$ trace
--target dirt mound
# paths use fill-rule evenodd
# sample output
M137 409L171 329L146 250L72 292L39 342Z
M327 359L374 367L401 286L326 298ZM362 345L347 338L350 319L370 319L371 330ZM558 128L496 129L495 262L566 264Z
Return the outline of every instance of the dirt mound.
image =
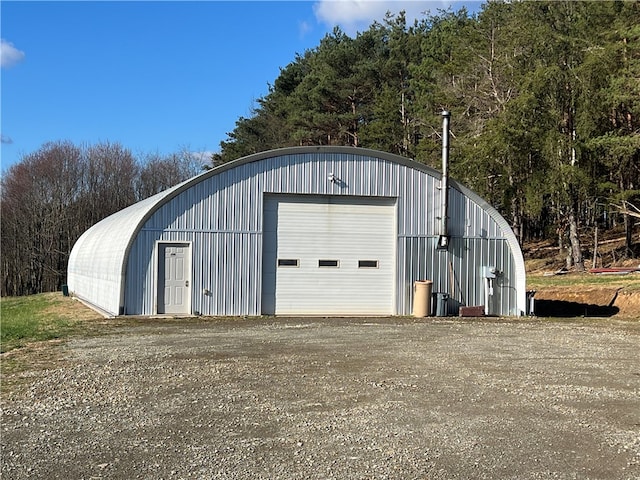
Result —
M620 309L620 315L628 317L636 318L640 319L640 291L620 291L615 303Z

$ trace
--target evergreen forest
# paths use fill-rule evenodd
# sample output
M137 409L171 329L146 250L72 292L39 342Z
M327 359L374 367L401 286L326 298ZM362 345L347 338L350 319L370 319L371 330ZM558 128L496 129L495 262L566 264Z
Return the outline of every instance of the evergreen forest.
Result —
M214 160L219 163L272 148L301 145L349 145L399 154L440 169L442 110L451 111L451 175L483 196L507 218L521 242L550 237L569 248L569 267L584 269L583 249L579 238L597 225L605 229L624 226L627 257L639 253L634 249L633 226L640 198L640 2L518 1L485 3L477 15L469 15L465 9L430 15L408 26L404 14L390 15L353 38L336 29L322 40L318 47L299 56L282 70L266 96L257 100L250 118L240 118Z
M351 38L337 27L314 48L296 56L280 73L264 96L256 100L249 117L241 117L211 160L213 166L261 151L290 146L339 145L367 148L402 155L440 170L442 110L451 112L450 175L486 199L503 214L522 243L534 240L551 240L567 253L567 266L581 271L586 267L583 239L598 231L619 231L625 240L623 256L636 259L640 254L637 225L640 215L640 1L491 1L473 15L464 9L427 14L409 25L403 12L392 14ZM136 161L128 150L115 143L84 147L58 141L28 155L2 175L2 295L19 295L58 289L64 283L68 254L79 235L99 219L196 173L188 156Z

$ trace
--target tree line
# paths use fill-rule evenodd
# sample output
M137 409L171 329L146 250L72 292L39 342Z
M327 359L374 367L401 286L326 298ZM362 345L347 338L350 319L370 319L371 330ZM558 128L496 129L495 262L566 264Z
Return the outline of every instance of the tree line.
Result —
M451 174L486 198L508 219L520 241L552 238L568 250L567 265L584 270L584 250L580 238L593 229L623 226L628 257L638 253L633 244L633 207L640 204L640 3L635 1L587 2L578 1L497 1L485 3L478 14L470 16L466 10L439 12L408 25L404 13L390 15L352 38L337 28L317 45L284 67L266 95L256 101L250 117L240 117L215 159L221 162L277 147L300 145L345 145L370 148L399 154L439 168L441 110L451 111Z
M2 220L1 237L2 295L21 295L59 290L65 281L69 254L75 242L84 231L107 216L191 177L202 170L201 163L186 151L170 155L147 154L137 158L127 149L116 143L102 143L86 146L78 146L66 141L46 143L37 151L23 156L20 161L3 173L1 199Z

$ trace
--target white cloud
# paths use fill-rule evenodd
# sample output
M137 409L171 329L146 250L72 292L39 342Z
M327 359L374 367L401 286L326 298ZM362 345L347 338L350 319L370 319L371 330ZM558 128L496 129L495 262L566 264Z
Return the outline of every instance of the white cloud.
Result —
M12 138L3 134L0 134L0 140L2 144L12 144L13 142Z
M9 42L8 43L5 39L1 39L0 48L0 63L2 68L8 68L13 66L23 60L25 56L24 52L14 47L13 43Z
M401 11L405 11L408 25L412 25L415 19L422 19L426 13L437 14L439 10L447 10L450 6L455 10L460 9L461 1L435 0L420 1L416 0L319 0L312 7L317 20L331 27L338 26L346 33L351 36L355 35L358 31L365 31L375 21L382 22L387 12L396 15ZM475 3L471 1L465 3Z

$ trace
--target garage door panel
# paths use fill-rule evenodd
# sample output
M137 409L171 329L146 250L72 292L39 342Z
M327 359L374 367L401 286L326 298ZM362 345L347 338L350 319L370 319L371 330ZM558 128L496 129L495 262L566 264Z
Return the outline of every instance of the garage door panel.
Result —
M281 314L392 314L394 310L394 286L396 235L395 199L385 198L335 197L270 195L265 198L265 233L265 244L263 272L276 270L275 275L265 276L263 288L263 312ZM295 266L278 266L278 259L295 261ZM319 260L337 261L337 266L319 266ZM365 260L376 267L363 268L359 265L359 260ZM275 287L265 284L275 280ZM275 227L266 222L276 222Z

